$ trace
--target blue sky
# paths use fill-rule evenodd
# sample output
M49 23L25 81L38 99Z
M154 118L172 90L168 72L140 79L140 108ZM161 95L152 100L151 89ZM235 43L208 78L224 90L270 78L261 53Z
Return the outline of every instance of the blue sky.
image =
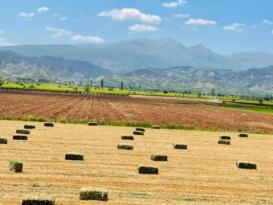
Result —
M225 54L244 51L263 51L273 53L273 0L7 0L0 0L0 46L6 45L19 44L66 44L89 43L100 43L138 38L150 38L169 37L173 38L187 46L192 46L200 43L205 45L215 51Z

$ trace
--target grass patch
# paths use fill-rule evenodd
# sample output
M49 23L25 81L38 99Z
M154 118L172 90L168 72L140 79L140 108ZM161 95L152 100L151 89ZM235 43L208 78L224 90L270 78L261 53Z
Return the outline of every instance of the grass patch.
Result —
M260 113L273 114L273 108L268 107L254 106L237 105L236 105L223 105L223 107L231 109L233 109L245 111L249 111L256 112Z
M183 105L200 106L207 106L219 108L224 108L237 110L244 111L250 111L259 113L272 114L273 114L273 106L272 108L264 105L255 105L251 104L233 103L231 104L227 103L219 105L214 105L210 103L203 103L205 102L199 103L191 103L185 102L187 103L181 102L180 102L176 104Z
M105 87L103 88L92 86L76 86L68 85L53 83L29 83L23 82L25 83L19 82L3 82L0 88L5 89L23 90L26 91L28 90L33 91L39 91L62 92L71 93L73 92L89 94L98 94L115 95L124 96L135 95L154 96L169 97L192 98L198 98L209 99L213 97L209 95L201 95L201 96L196 92L187 93L162 91L135 90L124 89L116 88L109 88Z

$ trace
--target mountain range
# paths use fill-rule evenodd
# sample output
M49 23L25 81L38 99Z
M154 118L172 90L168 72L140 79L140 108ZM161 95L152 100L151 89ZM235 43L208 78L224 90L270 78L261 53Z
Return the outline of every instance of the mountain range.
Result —
M238 53L230 55L222 55L211 50L201 44L191 47L187 47L172 39L166 38L160 38L158 39L138 39L98 44L63 45L25 45L0 47L0 51L10 50L25 56L32 57L40 57L44 56L61 57L72 60L76 60L85 61L104 68L114 73L125 73L141 69L154 68L167 68L179 66L187 66L196 67L200 69L227 69L237 71L258 67L257 68L273 65L273 54L260 52L254 53Z
M111 72L101 67L88 62L82 61L71 60L65 59L61 57L52 57L48 56L38 57L26 57L20 54L16 53L12 51L2 51L0 54L0 75L2 79L10 80L23 79L31 79L36 80L40 79L53 82L76 81L80 81L84 79L90 79L95 78L101 76L106 76L111 75Z
M147 69L139 70L124 74L119 80L136 85L142 85L147 87L166 88L170 88L175 90L179 90L179 88L197 89L202 90L206 89L206 90L214 88L219 90L240 93L250 92L255 93L261 92L268 93L272 93L273 89L273 66L270 66L262 68L254 68L241 71L223 70L219 70L213 69L207 70L195 68L193 67L185 66L183 67L173 67L166 69ZM112 79L116 76L112 77Z
M122 82L133 87L142 87L166 89L170 90L193 89L212 89L212 88L239 93L242 91L263 92L273 92L273 55L269 53L246 53L234 54L227 56L216 53L202 45L198 45L193 47L186 47L171 39L158 39L154 40L144 39L137 39L137 40L108 43L96 45L24 45L18 46L0 47L0 80L16 80L20 79L41 80L56 82L63 82L90 83L91 79L96 82L103 78L105 81L106 85L117 86Z

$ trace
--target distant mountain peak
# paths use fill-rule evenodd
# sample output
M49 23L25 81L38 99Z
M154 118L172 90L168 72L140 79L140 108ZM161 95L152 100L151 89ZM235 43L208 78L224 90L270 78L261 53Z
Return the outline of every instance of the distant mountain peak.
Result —
M190 49L195 50L210 51L211 52L213 51L208 48L203 44L196 44L198 45L191 46Z
M140 69L155 68L167 68L177 66L189 66L207 69L223 69L242 70L254 67L265 67L273 64L273 54L267 53L240 53L232 55L223 55L213 51L202 44L198 44L194 46L190 47L185 46L178 41L172 38L140 38L138 39L126 40L93 45L88 44L72 45L28 45L16 46L0 47L0 50L11 50L28 57L39 57L47 55L55 57L62 57L66 59L85 61L102 67L116 73L124 73Z
M124 44L136 44L148 46L162 46L173 45L177 45L182 46L182 44L172 38L165 38L161 37L163 38L141 38L130 40L123 41L119 41L119 43Z

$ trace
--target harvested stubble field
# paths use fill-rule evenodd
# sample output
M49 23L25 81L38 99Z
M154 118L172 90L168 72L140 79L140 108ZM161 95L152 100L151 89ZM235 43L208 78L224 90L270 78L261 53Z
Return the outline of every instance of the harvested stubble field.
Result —
M0 92L0 117L6 119L23 119L32 118L56 120L81 121L92 119L111 122L147 122L151 124L170 125L180 125L205 129L238 130L257 132L273 132L273 115L258 113L247 111L233 110L217 105L207 105L189 104L187 99L187 104L180 104L182 100L174 98L150 98L123 96L119 96L80 94L67 94L63 93L57 94L38 92L32 93L14 92L16 93Z
M90 127L86 125L56 124L54 128L43 127L43 123L35 123L36 129L31 131L30 139L26 142L12 141L12 133L27 123L14 121L0 121L0 135L8 137L8 145L1 145L0 166L0 205L19 205L23 196L40 193L54 197L57 205L106 204L110 205L127 204L139 205L186 204L273 204L273 140L272 136L251 134L248 138L237 138L238 133L226 133L202 131L160 130L146 129L145 136L139 136L132 142L135 150L119 150L115 147L121 142L120 136L132 133L133 128L104 126ZM109 202L79 201L79 192L81 187L93 187L104 188L109 191ZM141 165L159 167L159 175L138 175L137 168ZM258 170L246 170L238 169L235 164L237 160L248 161L257 163ZM23 173L15 173L9 172L9 160L18 160L24 163ZM64 154L68 152L75 152L84 154L85 161L64 161ZM223 134L232 136L231 146L217 145L218 137ZM151 154L165 154L169 156L167 162L155 162L151 160ZM172 143L188 143L188 150L177 150L173 149Z

